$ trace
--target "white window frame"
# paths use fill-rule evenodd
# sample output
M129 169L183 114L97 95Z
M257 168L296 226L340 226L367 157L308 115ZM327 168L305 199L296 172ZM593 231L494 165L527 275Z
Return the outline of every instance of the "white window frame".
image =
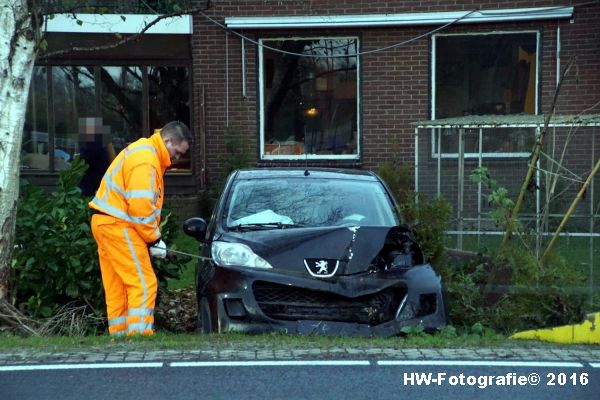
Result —
M263 43L275 41L303 40L334 39L351 39L356 41L357 53L360 53L360 41L358 36L303 36L262 38L258 40L259 44L258 58L259 62L258 70L259 98L259 126L260 160L333 160L345 159L356 160L360 159L361 149L361 138L360 91L360 57L356 55L356 116L356 154L319 154L279 155L265 154L265 134L264 130L265 126L264 101L264 83L263 78L264 74Z
M464 33L436 34L432 35L431 60L431 119L435 121L436 85L436 37L459 36L477 36L515 34L536 34L536 59L535 98L534 102L535 108L535 115L538 115L539 88L540 70L542 60L540 51L541 47L541 35L539 30L520 30L518 31L496 31L484 32ZM438 128L430 128L431 136L431 158L439 158L437 157L455 159L459 157L458 148L456 153L438 152L437 146ZM481 152L481 158L525 158L530 156L531 152L503 152L491 153ZM480 153L464 153L464 158L480 158Z

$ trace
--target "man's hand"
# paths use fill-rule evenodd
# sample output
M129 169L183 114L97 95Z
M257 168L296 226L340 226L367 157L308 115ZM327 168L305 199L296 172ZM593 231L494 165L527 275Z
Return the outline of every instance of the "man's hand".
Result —
M151 256L162 259L165 259L167 255L167 247L164 241L161 239L157 244L149 248L150 254Z

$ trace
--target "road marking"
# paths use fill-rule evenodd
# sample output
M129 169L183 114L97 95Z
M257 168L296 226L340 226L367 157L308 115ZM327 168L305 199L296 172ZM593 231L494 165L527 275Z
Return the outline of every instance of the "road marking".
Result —
M366 360L257 360L255 361L209 361L171 362L166 364L162 362L122 363L96 363L62 364L16 365L10 365L0 366L0 372L47 370L107 369L132 368L160 368L165 366L174 367L241 367L264 366L370 366L371 362ZM581 362L541 361L487 361L433 360L380 360L375 363L381 366L463 366L516 367L537 367L580 368L585 367ZM600 368L600 363L587 363L593 368Z
M303 361L299 360L282 360L278 361L274 360L272 361L210 361L188 362L172 362L168 365L172 367L238 367L261 366L359 366L357 365L366 366L371 365L370 361L366 360L307 360Z
M553 367L576 368L584 367L583 363L575 362L556 362L552 361L548 362L526 361L462 361L456 360L452 361L438 360L383 360L376 363L383 366L398 365L425 366L423 365L456 366L498 366L521 367Z
M163 367L164 363L160 362L148 362L146 363L104 363L70 364L59 364L25 365L0 366L0 371L22 371L45 370L63 370L86 369L102 369L125 368L158 368Z

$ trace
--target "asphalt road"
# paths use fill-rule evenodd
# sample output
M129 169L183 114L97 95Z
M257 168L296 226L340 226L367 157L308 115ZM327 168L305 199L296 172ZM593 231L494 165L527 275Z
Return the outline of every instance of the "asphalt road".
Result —
M439 398L464 399L480 398L505 400L509 398L546 399L596 399L600 390L600 362L558 362L466 361L454 360L450 361L372 360L356 360L284 361L215 361L183 362L161 361L133 363L103 363L49 364L2 366L0 370L0 400L51 399L67 400L124 399L262 399L398 399L405 398L413 400Z

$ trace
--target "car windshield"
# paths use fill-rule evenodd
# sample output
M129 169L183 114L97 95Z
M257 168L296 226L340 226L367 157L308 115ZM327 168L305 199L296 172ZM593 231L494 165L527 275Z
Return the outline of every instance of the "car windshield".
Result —
M383 186L379 182L373 181L309 178L288 178L279 180L267 179L236 180L231 190L226 209L225 221L228 228L243 228L270 229L290 227L311 227L345 225L378 226L394 226L400 224Z

